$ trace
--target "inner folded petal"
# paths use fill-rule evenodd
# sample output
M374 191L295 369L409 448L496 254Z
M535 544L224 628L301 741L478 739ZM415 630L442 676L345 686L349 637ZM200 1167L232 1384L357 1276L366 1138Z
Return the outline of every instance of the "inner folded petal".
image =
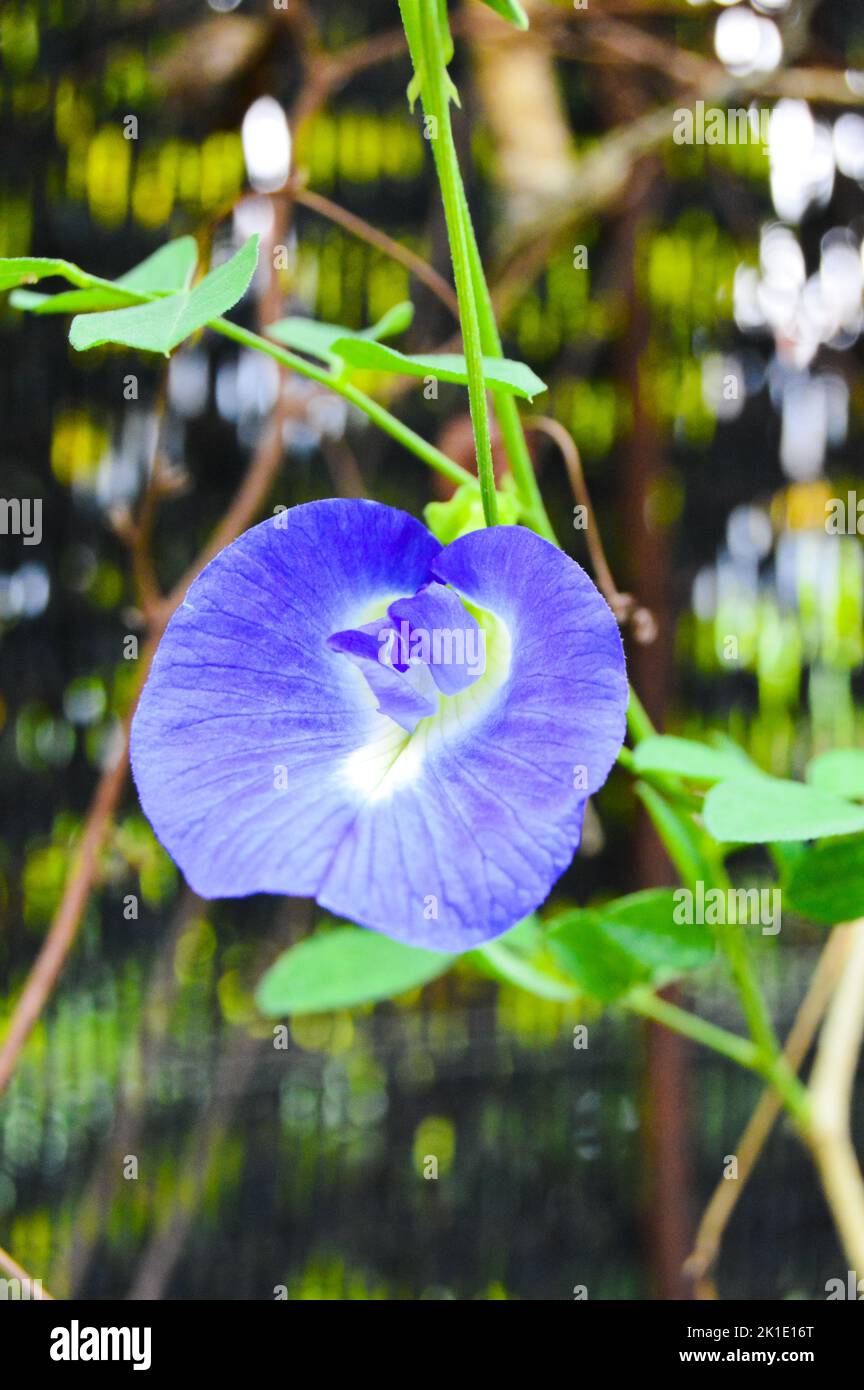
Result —
M421 587L413 596L398 599L389 605L388 615L400 634L400 648L403 652L407 644L411 664L422 663L428 666L435 684L444 695L454 695L467 688L484 673L486 666L486 633L467 609L455 591L435 580Z
M333 633L326 641L329 648L346 656L360 670L378 701L378 709L409 733L413 733L421 719L436 714L440 697L428 668L422 665L411 665L400 658L398 634L386 618L358 628Z

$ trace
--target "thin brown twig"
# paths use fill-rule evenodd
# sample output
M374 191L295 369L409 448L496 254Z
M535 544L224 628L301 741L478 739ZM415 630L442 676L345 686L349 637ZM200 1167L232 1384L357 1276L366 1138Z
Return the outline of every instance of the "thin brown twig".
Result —
M269 491L282 458L281 431L274 420L266 431L231 507L194 563L163 604L153 624L142 655L134 702L123 724L120 753L102 773L86 818L83 836L57 912L16 1005L0 1051L0 1096L9 1084L22 1049L56 983L75 940L82 915L97 876L100 851L124 789L128 770L129 733L135 706L161 633L188 586L212 556L242 533L254 519Z
M337 54L329 55L328 85L331 92L336 91L365 70L382 62L394 60L407 55L407 41L402 27L359 40Z
M635 640L643 644L652 642L656 635L656 624L650 611L638 605L633 596L619 589L609 566L583 470L579 450L570 432L555 418L544 416L530 416L525 418L524 425L527 430L535 429L547 435L556 443L564 459L573 492L578 504L584 509L586 540L597 584L620 624L631 624Z
M164 482L161 460L157 447L151 478L137 523L129 526L127 540L131 552L138 599L148 620L148 638L142 657L133 703L123 723L119 755L105 768L94 792L72 869L50 927L18 999L0 1049L0 1096L9 1084L23 1048L54 987L76 939L83 913L98 876L100 853L126 785L131 721L158 641L172 613L182 601L190 584L210 560L253 522L276 476L283 452L283 425L289 409L282 390L234 500L197 558L166 598L160 597L149 552L153 513ZM259 317L265 316L266 287L259 306ZM317 93L321 77L316 71L311 79ZM294 110L305 109L302 90ZM274 266L268 284L279 284ZM283 221L290 212L289 203L283 207Z
M139 676L133 704L123 723L120 751L101 776L89 809L74 866L48 933L17 1002L0 1051L0 1096L9 1084L22 1049L54 987L77 936L80 920L98 874L99 855L126 784L130 725L135 706L160 635L191 582L211 557L250 526L266 497L282 458L281 429L273 419L258 447L232 505L194 563L161 606L151 625L148 641L140 658Z
M728 71L716 60L661 38L634 24L612 19L606 14L580 18L579 25L585 35L567 30L550 7L549 19L543 28L553 44L557 56L583 61L592 61L591 46L595 46L604 61L615 60L634 66L651 68L685 86L703 89L729 79ZM743 97L796 97L828 104L861 105L864 95L850 87L844 69L790 66L779 70L737 80L736 85Z
M171 613L182 600L191 583L210 560L241 534L251 523L266 497L278 470L284 449L283 428L289 410L283 398L279 398L270 417L249 467L231 505L194 562L170 592L166 602Z
M699 1224L693 1250L684 1267L685 1274L693 1281L697 1298L712 1299L717 1297L712 1275L725 1231L782 1108L777 1091L765 1089L735 1148L737 1163L737 1180L720 1179L705 1209ZM810 1049L846 959L849 946L849 927L837 926L829 937L790 1030L783 1052L789 1065L796 1074Z
M844 73L788 67L773 74L737 78L719 64L687 50L680 65L676 48L674 62L670 65L663 41L632 25L616 23L604 15L589 20L587 14L569 17L581 27L587 19L597 40L626 61L643 62L685 79L675 98L605 132L574 164L571 182L554 197L538 207L536 218L519 223L513 230L494 275L493 298L497 312L506 316L524 284L533 282L576 225L583 223L626 195L635 165L670 141L676 117L683 108L692 109L696 99L694 83L705 106L724 105L733 100L750 101L761 96L806 95L808 81L813 87L813 99L853 104L864 99L849 88ZM806 47L811 0L803 1L784 23L785 60L794 59ZM561 33L561 15L547 8L554 35ZM581 41L572 54L584 62L584 48Z
M458 320L458 303L455 292L447 280L419 255L363 219L328 198L305 187L299 180L295 180L290 189L295 201L340 226L351 234L380 250L386 255L404 266L444 304Z
M135 518L124 508L115 509L110 516L113 528L129 551L133 581L137 602L148 627L159 624L163 599L156 573L151 546L152 533L159 501L180 494L187 486L186 474L168 463L162 453L161 444L168 397L168 368L167 363L159 384L154 407L156 438L150 474Z
M100 779L85 822L84 832L57 911L15 1007L0 1050L0 1096L12 1078L21 1051L50 995L76 937L81 918L97 874L99 856L103 842L126 782L130 717L123 724L121 751L107 766ZM149 655L145 659L139 681L139 689L149 664Z

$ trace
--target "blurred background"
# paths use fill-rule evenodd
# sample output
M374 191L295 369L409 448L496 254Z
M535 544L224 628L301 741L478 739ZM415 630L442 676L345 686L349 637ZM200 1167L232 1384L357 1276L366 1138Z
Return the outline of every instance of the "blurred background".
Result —
M826 530L826 503L861 489L864 184L864 12L857 0L621 0L530 4L529 36L469 0L452 8L461 159L509 354L527 360L550 386L530 410L559 421L575 436L614 575L653 617L629 649L633 684L667 730L732 733L765 769L795 775L814 751L862 742L862 539ZM59 1297L497 1299L637 1298L691 1293L680 1272L700 1212L759 1094L754 1080L629 1020L542 1002L463 971L375 1010L295 1019L281 1048L251 1000L261 969L319 919L313 904L267 898L206 904L190 893L154 840L127 785L101 851L75 949L0 1101L0 1244ZM114 278L171 237L191 232L217 262L257 230L265 247L254 287L232 316L255 327L292 312L360 328L406 297L417 305L407 351L449 344L456 327L444 290L413 258L449 277L443 219L421 120L405 103L409 68L395 0L158 0L6 0L0 15L0 255L60 255ZM212 538L245 477L259 490L257 516L319 496L368 494L416 513L448 489L338 399L211 334L190 342L167 365L128 353L72 353L63 320L29 317L0 307L0 494L42 500L42 543L0 535L0 1035L58 905L99 779L116 763L149 613ZM793 1138L777 1131L731 1223L717 1274L723 1297L824 1298L825 1281L846 1271L813 1177ZM556 893L575 902L669 880L663 858L617 773L597 800L579 856ZM367 374L362 385L461 462L472 458L464 392L443 385L438 399ZM822 931L788 920L780 937L756 942L779 1023L788 1026L822 943ZM566 467L540 428L529 436L553 521L569 553L588 563ZM694 1002L712 1018L737 1027L735 1008L720 975L702 980ZM747 109L747 139L710 141L706 112ZM574 1049L574 1025L586 1022L591 1044ZM439 1158L438 1181L423 1178L428 1154Z

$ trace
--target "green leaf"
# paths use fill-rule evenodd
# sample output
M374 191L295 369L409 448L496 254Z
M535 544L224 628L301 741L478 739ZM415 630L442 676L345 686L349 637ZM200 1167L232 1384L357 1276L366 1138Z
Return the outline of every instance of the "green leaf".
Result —
M647 737L638 743L633 752L634 769L638 772L667 774L702 784L709 784L732 777L745 775L752 766L744 754L717 748L695 741L675 736L657 735Z
M197 244L194 237L184 236L167 243L130 270L118 278L117 284L138 293L164 293L187 289L191 283L197 263Z
M453 956L407 946L375 932L346 926L315 935L286 951L263 976L256 993L258 1006L264 1014L272 1017L344 1009L389 998L426 983L444 972L452 962Z
M852 800L864 799L864 749L830 750L814 759L808 765L805 772L807 782L818 789Z
M34 257L0 258L0 292L22 285L35 283L43 279L53 277L61 277L74 285L80 285L92 278L72 263L62 259Z
M332 346L332 350L350 365L368 370L420 377L432 376L440 381L467 385L468 379L465 358L460 354L436 354L406 355L386 346L354 337L338 339ZM499 390L531 400L539 393L546 390L545 384L526 364L503 358L483 357L483 369L487 384L491 390Z
M831 925L859 918L864 912L864 836L856 836L825 841L809 848L793 863L783 890L783 907L822 924Z
M291 316L268 325L265 331L269 337L294 351L303 353L333 367L340 366L340 360L332 351L332 344L349 331L335 325L299 316Z
M14 290L9 300L13 306L40 315L85 313L117 308L136 303L140 295L163 294L186 288L190 282L197 262L197 247L194 237L182 237L168 243L113 282L105 282L104 286L71 290L49 296L24 289Z
M712 933L704 925L675 923L675 903L672 890L656 889L633 894L597 908L570 911L553 920L548 941L561 967L575 980L584 993L605 1004L623 996L636 986L649 983L658 988L680 975L710 963L715 949Z
M414 304L410 301L400 301L389 309L375 324L360 332L359 337L377 341L399 335L410 327L414 318Z
M468 958L487 974L500 981L514 985L537 997L556 1002L567 1002L575 999L579 996L570 983L536 964L527 956L504 945L502 941L494 940L470 952Z
M338 367L343 359L333 351L333 344L340 340L376 341L405 331L413 321L414 307L410 301L403 301L393 307L375 324L355 334L345 327L296 316L289 317L269 325L266 330L268 335L293 350L302 352L332 366Z
M498 938L472 950L464 957L484 973L497 980L512 984L538 997L558 1002L566 1002L577 997L572 985L558 974L549 953L543 924L536 914L531 914Z
M757 843L790 840L806 840L853 833L864 829L864 809L829 793L801 783L761 775L721 782L707 793L703 812L705 825L714 838L722 842Z
M183 340L212 320L218 318L239 300L251 281L258 260L258 236L255 235L226 263L209 272L193 290L181 290L166 297L130 308L77 316L72 322L69 339L73 347L80 351L107 343L113 343L168 355Z
M543 947L545 943L545 933L542 922L535 912L523 919L496 939L496 943L505 945L510 949L523 956L530 957L537 954Z
M480 0L503 18L521 30L527 30L529 26L528 16L518 0Z
M42 316L46 315L83 313L127 306L137 301L121 289L93 287L95 288L67 290L52 295L21 289L14 290L10 296L10 303L13 307Z

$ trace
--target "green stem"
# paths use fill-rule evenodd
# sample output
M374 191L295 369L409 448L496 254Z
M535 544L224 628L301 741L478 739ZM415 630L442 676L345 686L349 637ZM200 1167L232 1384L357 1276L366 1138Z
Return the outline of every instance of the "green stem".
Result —
M757 1043L715 1025L671 1003L644 987L632 991L622 1002L626 1008L702 1045L757 1073L776 1089L784 1106L805 1137L812 1127L811 1106L807 1091L783 1056L766 1057Z
M464 202L461 193L461 179L450 117L444 48L438 5L421 0L422 69L424 76L422 96L424 111L430 123L433 151L443 202L459 309L467 372L470 414L474 436L481 495L486 525L497 524L498 516L479 319L470 259L469 238L464 217Z
M344 379L271 341L222 317L207 322L209 329L241 345L263 353L284 366L340 395L363 412L372 421L416 456L454 484L477 483L474 476L394 416L383 406ZM140 293L115 284L70 265L65 275L80 288L105 288L125 297L131 305L151 302L166 297L166 293Z
M627 714L627 724L629 733L634 744L639 742L643 739L656 734L656 730L647 712L631 686Z
M698 881L728 889L730 881L720 860L708 860L704 855L696 827L685 814L681 814L653 787L642 782L637 784L636 789L684 885L694 892ZM757 980L743 928L738 923L715 927L716 938L726 957L750 1033L766 1064L778 1056L780 1051L767 1006Z
M746 937L741 926L737 924L730 924L716 928L717 938L725 956L740 999L742 1009L752 1038L759 1049L765 1064L769 1065L779 1060L781 1051L767 1004L755 971Z
M638 781L635 786L636 793L648 812L652 822L684 886L694 893L698 881L711 882L713 877L710 866L703 853L695 827L687 814L679 812L656 788L643 781Z
M384 407L347 381L336 376L324 368L313 364L252 331L222 318L208 322L207 327L224 337L244 346L261 352L283 365L335 392L365 413L369 419L424 462L455 484L476 483L474 476L394 416Z
M712 1023L656 995L646 987L640 987L628 994L621 1002L629 1010L654 1021L717 1052L749 1070L761 1071L760 1053L754 1043Z
M477 326L480 354L498 357L502 356L502 344L476 238L453 139L445 81L444 58L436 5L423 5L423 23L419 34L414 25L405 22L415 68L425 76L424 110L437 121L444 144L432 143L444 201L465 343L466 364L469 360L468 332ZM513 475L520 493L524 517L532 528L555 545L557 539L540 492L516 401L508 393L492 392L493 406ZM466 259L468 298L460 288L460 271L464 277ZM428 39L431 30L436 47L432 55ZM478 446L478 470L482 452Z
M486 963L496 978L503 979L538 997L557 1002L568 1002L578 999L578 992L569 984L537 968L499 941L492 941L474 949L471 954Z
M493 406L513 475L520 493L525 517L536 531L554 544L559 544L541 494L516 401L510 394L498 392L493 394ZM483 354L499 357L503 354L502 343L463 184L460 172L459 187L464 222L468 236L471 272L478 313Z
M758 1058L757 1070L775 1087L786 1108L800 1126L808 1122L809 1107L805 1090L783 1057L768 1007L755 970L746 936L739 923L716 927L716 938L725 957ZM706 857L700 834L688 815L677 810L657 788L640 781L636 789L684 885L694 891L698 880L728 889L729 881L720 854ZM628 720L631 735L636 743L654 729L635 693L631 692Z

